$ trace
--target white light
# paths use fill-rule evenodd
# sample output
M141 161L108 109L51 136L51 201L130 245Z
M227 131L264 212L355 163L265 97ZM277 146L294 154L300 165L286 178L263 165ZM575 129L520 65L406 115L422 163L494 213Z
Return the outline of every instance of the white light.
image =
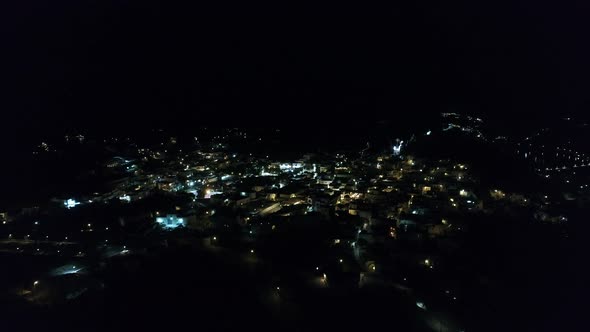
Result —
M72 208L80 204L80 203L76 201L73 199L69 199L65 201L64 204L68 209Z

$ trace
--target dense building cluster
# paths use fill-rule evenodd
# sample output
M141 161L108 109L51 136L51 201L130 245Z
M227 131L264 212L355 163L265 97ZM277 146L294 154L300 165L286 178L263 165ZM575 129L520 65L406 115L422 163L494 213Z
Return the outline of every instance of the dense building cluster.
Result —
M485 232L489 224L481 219L500 223L507 216L529 216L538 222L559 225L567 221L567 216L548 193L529 194L483 185L471 165L454 160L412 156L405 151L405 145L418 139L398 140L389 148L382 151L357 151L306 153L291 157L233 149L231 139L248 139L245 131L231 129L206 141L195 137L192 147L180 146L175 136L147 146L127 142L125 151L107 159L91 171L108 179L103 191L61 195L35 207L0 213L1 250L19 254L61 257L64 264L33 278L23 287L22 294L34 302L54 302L52 296L34 291L64 275L91 275L105 266L99 263L118 257L139 255L165 249L187 235L195 236L191 241L207 248L231 248L248 262L291 260L291 272L300 274L305 283L317 288L359 288L385 284L392 285L424 312L434 309L448 316L436 320L448 328L461 326L453 314L473 305L479 293L476 286L461 281L489 277L461 253L472 232ZM485 139L479 130L465 124L460 131L467 131L478 139ZM450 127L429 131L422 136L429 138L454 129ZM84 285L67 292L66 297L78 297ZM466 120L479 127L481 119L471 118ZM126 139L111 138L103 144L120 142ZM83 144L83 136L76 136L76 144ZM289 283L271 287L288 289ZM259 142L264 138L251 135L252 140ZM456 122L458 115L445 114ZM300 247L300 254L287 253ZM42 147L49 154L50 148Z

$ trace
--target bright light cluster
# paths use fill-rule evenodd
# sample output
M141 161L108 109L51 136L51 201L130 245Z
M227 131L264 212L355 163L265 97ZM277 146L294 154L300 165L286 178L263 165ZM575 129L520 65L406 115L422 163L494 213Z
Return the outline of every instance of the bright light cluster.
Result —
M158 217L156 218L156 222L162 226L163 228L170 229L174 229L178 227L182 227L186 226L186 222L184 218L178 217L175 215L168 215L165 217Z
M64 206L69 209L74 207L80 204L80 203L73 199L69 199L65 201L64 202Z

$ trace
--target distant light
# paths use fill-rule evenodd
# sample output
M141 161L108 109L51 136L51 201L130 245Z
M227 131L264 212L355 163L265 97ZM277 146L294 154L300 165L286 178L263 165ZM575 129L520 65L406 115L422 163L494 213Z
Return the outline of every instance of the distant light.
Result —
M430 130L426 132L426 134L427 136L431 135L431 131Z
M36 281L34 281L33 285L36 286L40 283L39 282L37 279Z
M343 259L339 259L339 262L342 263L343 261Z
M250 253L254 253L254 250L252 249L251 248Z
M424 303L419 301L416 302L417 307L422 308L420 309L426 310L426 307Z
M426 265L429 265L430 263L429 259L425 259L424 262Z
M316 271L319 270L319 267L316 267Z
M217 240L216 235L215 237L214 235L213 240Z
M64 204L68 209L72 208L80 204L80 203L76 201L73 199L69 199L65 201Z

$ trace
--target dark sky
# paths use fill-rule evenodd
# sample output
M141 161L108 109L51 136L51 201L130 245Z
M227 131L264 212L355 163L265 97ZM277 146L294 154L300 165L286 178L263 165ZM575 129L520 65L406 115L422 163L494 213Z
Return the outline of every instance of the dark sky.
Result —
M200 6L194 1L118 0L27 0L2 3L0 26L3 53L1 83L2 126L6 135L19 135L71 128L168 125L191 126L199 124L279 125L299 125L312 121L319 125L358 123L420 116L448 110L471 112L497 117L511 116L517 124L532 116L567 113L584 114L589 105L590 50L588 44L588 9L586 4L545 3L531 0L497 1L402 1L387 7L359 7L360 2L355 5L300 7L293 5L258 6L250 3ZM355 111L353 120L343 111Z

